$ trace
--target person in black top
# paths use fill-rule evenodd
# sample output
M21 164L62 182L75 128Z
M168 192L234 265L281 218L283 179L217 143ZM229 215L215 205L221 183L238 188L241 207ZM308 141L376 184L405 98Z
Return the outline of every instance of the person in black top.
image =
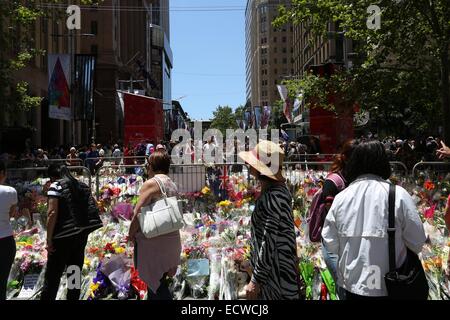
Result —
M357 144L356 140L350 140L343 145L339 154L335 158L333 164L331 168L331 172L339 175L343 180L347 187L346 170L346 165L352 154ZM325 179L322 189L322 194L320 199L321 203L325 203L328 212L332 204L335 197L340 191L333 181L330 179ZM337 280L337 264L338 258L336 255L332 254L325 249L325 246L322 245L322 250L325 262L335 281ZM340 299L344 299L344 292L338 289L338 295ZM326 216L322 219L325 220Z
M54 181L51 185L48 191L47 249L48 253L48 257L43 289L41 296L41 300L55 300L64 270L70 266L78 268L79 272L79 279L75 279L79 286L69 287L67 294L67 300L79 300L81 288L81 273L84 262L84 255L89 233L101 227L102 223L98 215L98 211L95 202L90 194L89 187L79 182L71 175L66 167L52 167L49 169L49 177ZM76 274L70 276L77 276Z

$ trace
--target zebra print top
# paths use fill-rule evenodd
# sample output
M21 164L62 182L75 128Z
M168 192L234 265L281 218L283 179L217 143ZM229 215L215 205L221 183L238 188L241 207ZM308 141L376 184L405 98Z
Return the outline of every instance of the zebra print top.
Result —
M292 198L290 193L285 185L274 185L261 194L261 197L257 200L255 209L252 215L251 224L251 231L252 235L251 246L251 261L253 269L252 281L258 283L261 288L260 299L265 300L293 300L300 299L299 282L298 262L294 221L292 210Z

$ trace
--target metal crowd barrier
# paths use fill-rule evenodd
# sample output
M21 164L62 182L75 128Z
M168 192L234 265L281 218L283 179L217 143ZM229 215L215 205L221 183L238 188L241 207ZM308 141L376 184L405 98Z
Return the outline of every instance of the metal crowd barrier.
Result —
M84 161L81 159L77 158L75 159L58 159L36 160L16 160L8 162L8 168L13 169L41 168L48 166L52 164L59 164L63 165L72 166L71 163L75 163L76 166L84 166Z
M33 181L38 178L42 178L47 176L48 167L34 167L32 168L8 168L7 178L9 182L10 181L18 180L25 181ZM72 172L83 172L83 177L86 176L89 182L89 186L92 186L92 177L90 172L88 168L81 166L72 166L67 168Z
M108 166L103 166L98 169L95 176L96 180L95 190L96 198L99 199L100 195L100 176L104 175L105 171L107 170L112 171L117 170L117 171L113 173L118 177L120 176L133 175L133 174L138 175L135 171L136 168L141 168L143 173L144 171L145 165L112 165Z
M397 172L398 171L394 169L397 167L400 167L403 171L405 176L408 176L409 172L408 168L407 167L404 163L397 161L392 161L391 163L390 161L391 167L393 172Z
M99 161L98 160L102 159L104 163L105 162L108 162L113 163L116 165L127 165L126 162L129 162L125 160L134 160L132 164L129 165L138 164L144 164L147 157L145 156L131 156L123 157L125 156L122 156L118 157L103 157L91 158L87 158L83 161L85 166L91 161L95 163Z
M173 164L170 166L169 175L176 184L180 193L186 193L197 192L207 185L213 188L214 193L218 193L218 188L222 188L227 176L235 174L242 174L249 184L256 181L250 176L250 171L247 164L241 163L232 164L228 163L222 163L207 165L201 163L199 164ZM325 177L330 170L333 162L329 161L304 161L300 162L284 162L284 174L289 185L294 188L300 181L303 171L323 171ZM144 169L144 165L110 165L101 167L97 172L96 177L96 187L95 187L97 198L100 194L100 179L109 169L113 176L121 176L134 174L143 175L135 172L136 168ZM406 165L400 162L391 162L394 171L398 172L398 170L405 174L409 173Z
M419 162L413 167L412 172L412 177L416 179L420 167L425 167L423 171L429 170L433 168L433 173L440 175L441 174L446 174L450 173L450 162Z

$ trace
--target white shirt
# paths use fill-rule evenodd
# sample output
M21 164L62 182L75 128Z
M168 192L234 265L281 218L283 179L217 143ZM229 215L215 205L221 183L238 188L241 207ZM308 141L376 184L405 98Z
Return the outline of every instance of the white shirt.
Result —
M388 295L383 277L389 270L388 241L388 205L389 183L379 177L372 175L366 175L360 177L347 188L336 196L326 218L322 232L323 242L328 251L338 255L338 285L348 291L358 295L379 297ZM405 189L396 186L395 216L396 234L396 263L398 268L405 262L407 247L416 253L420 253L426 240L425 232L416 207L412 198Z
M18 203L18 199L16 190L11 187L0 185L0 239L12 236L13 232L10 222L10 218L9 214L10 212L10 208Z

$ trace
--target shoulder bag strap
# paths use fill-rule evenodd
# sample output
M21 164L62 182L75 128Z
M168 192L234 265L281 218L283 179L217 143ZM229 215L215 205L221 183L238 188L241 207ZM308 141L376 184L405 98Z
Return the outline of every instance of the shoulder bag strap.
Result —
M159 178L155 176L154 179L157 183L160 189L162 195L165 200L167 198L167 194L165 188L164 189L164 184L162 182Z
M388 229L388 235L389 257L389 268L390 272L396 271L396 257L395 238L395 234L396 230L395 225L395 196L396 188L394 184L390 184L389 191L389 206Z

